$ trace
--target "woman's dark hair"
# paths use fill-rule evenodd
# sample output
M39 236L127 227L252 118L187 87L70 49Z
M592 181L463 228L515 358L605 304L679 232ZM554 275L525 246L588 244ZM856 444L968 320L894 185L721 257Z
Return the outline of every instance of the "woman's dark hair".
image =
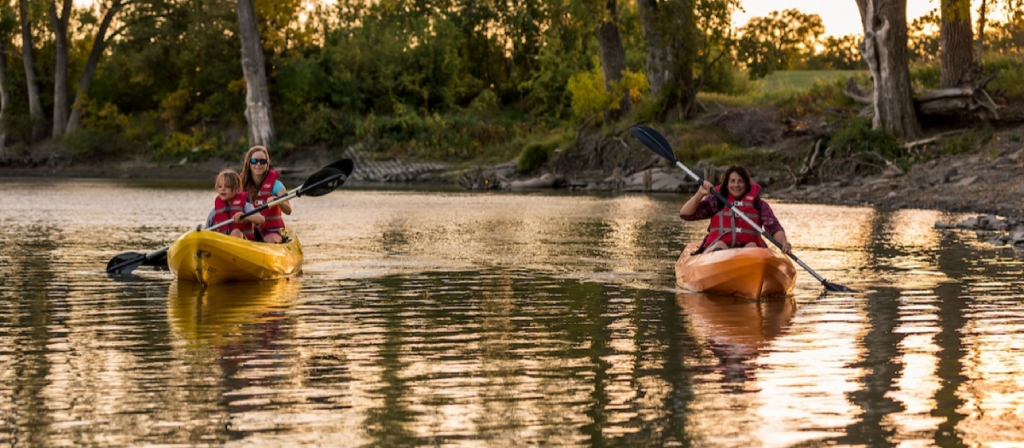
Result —
M744 196L751 191L751 178L749 172L744 167L737 165L732 165L722 174L720 185L726 190L728 186L728 180L732 173L738 173L745 183ZM727 196L727 191L722 192Z

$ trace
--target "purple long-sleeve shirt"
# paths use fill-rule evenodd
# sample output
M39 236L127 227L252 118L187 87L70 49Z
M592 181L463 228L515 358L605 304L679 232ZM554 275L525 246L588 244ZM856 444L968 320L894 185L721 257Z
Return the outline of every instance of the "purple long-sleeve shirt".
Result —
M696 221L710 218L721 209L722 205L714 195L708 195L700 201L694 213L690 215L686 215L680 214L680 218L686 221ZM763 200L757 200L755 203L760 215L762 226L769 235L774 235L778 232L784 230L768 204Z

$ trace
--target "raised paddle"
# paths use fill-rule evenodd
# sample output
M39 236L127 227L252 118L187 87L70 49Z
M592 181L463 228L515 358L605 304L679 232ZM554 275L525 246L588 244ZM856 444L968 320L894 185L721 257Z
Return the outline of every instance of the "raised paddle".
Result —
M354 162L349 159L342 159L322 168L308 177L301 187L290 193L243 214L240 219L250 216L294 198L304 196L318 197L331 193L343 184L354 168ZM126 274L143 265L166 266L166 253L170 247L169 245L147 253L128 252L117 255L109 261L106 270L107 274ZM230 224L234 221L228 220L217 224L205 230L214 230Z
M676 158L668 142L658 131L646 126L635 126L629 129L632 134L646 146L662 157L682 168L691 177L698 182L698 185L703 185L704 181ZM827 291L844 292L853 292L855 291L843 285L832 283L827 281L789 251L788 256L813 276L820 281ZM749 217L742 213L735 213L759 231L761 235L782 250L782 245ZM731 208L736 208L731 202L713 187L710 191L717 197L719 201L727 205Z

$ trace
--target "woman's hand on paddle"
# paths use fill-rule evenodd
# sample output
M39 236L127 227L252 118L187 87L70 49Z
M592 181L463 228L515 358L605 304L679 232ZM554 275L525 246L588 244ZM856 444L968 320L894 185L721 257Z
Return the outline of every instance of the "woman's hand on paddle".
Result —
M699 189L698 188L697 195L702 198L710 194L713 186L710 182L705 180Z
M787 254L791 253L791 246L786 235L784 230L778 230L773 236L778 243L780 244L782 252Z

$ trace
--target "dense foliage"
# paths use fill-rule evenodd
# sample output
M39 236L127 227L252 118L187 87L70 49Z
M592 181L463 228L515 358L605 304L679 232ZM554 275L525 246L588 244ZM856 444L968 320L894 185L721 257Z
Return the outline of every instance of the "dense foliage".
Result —
M395 155L462 160L477 158L492 150L497 158L512 159L538 135L601 120L599 112L612 108L627 91L641 114L650 96L644 38L636 2L619 1L617 22L627 57L623 80L606 89L594 30L605 2L590 0L525 0L514 2L487 0L334 0L255 0L278 141L272 149L279 156L302 147L321 146L336 150L357 143L383 157ZM101 0L84 8L76 2L69 26L69 93L74 97L104 15L115 12L91 87L81 106L82 126L59 142L79 159L148 155L171 160L232 156L246 147L246 88L240 61L235 2L227 0ZM689 3L699 28L690 48L698 90L736 94L750 88L740 77L761 77L777 69L862 69L857 36L825 37L820 17L789 10L754 19L740 30L731 29L731 13L739 4L738 0L698 0ZM17 0L0 0L0 31L5 57L4 86L9 98L3 115L9 155L23 153L40 139L32 134ZM55 40L47 12L49 2L23 1L34 40L35 67L43 110L54 109ZM1024 15L1020 0L1002 0L1008 20L989 24L986 40L989 51L1007 53L1024 49ZM933 16L912 24L911 45L919 60L926 61L937 45ZM552 147L521 160L533 167Z

